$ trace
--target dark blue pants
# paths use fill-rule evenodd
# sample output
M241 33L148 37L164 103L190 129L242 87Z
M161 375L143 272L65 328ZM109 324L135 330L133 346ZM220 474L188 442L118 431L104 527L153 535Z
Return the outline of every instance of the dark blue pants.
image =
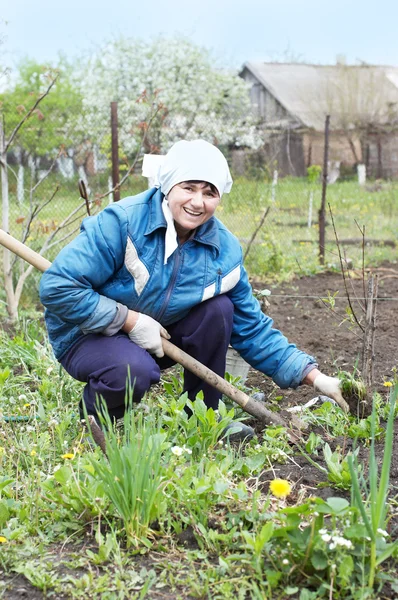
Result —
M96 396L101 395L106 402L111 416L118 419L124 414L126 385L129 372L133 388L133 402L139 402L152 385L160 381L160 371L175 364L169 357L156 358L130 340L126 333L120 332L110 338L99 334L89 334L77 341L60 361L65 370L74 378L86 383L83 396L88 413L95 414ZM223 377L225 373L226 354L232 332L233 304L226 295L220 295L195 306L185 318L167 327L171 337L170 341L215 372ZM184 391L188 391L188 397L193 401L199 391L203 390L205 403L209 407L217 409L221 393L185 369L184 376Z

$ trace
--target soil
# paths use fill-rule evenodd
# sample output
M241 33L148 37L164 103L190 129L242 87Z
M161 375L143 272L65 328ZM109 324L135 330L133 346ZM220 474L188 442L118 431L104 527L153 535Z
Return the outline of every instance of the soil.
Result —
M274 321L274 326L301 349L316 358L322 371L329 375L335 374L338 369L352 371L356 364L361 365L362 335L358 328L353 328L342 322L346 315L345 310L348 306L341 273L327 272L315 276L297 278L289 284L271 288L266 282L252 281L253 288L260 290L267 288L271 290L270 305L266 312ZM379 271L379 282L378 299L387 298L378 302L375 344L374 378L375 390L386 392L382 382L393 379L392 368L398 367L398 322L396 318L398 305L398 266L386 265L382 268L395 270L395 277L388 271ZM295 404L311 398L314 394L307 385L294 390L283 390L284 397L291 398ZM259 388L266 392L270 392L273 385L252 368L249 373L248 384ZM353 304L355 310L361 318L361 311L355 299L354 293L360 298L364 297L361 280L351 278L348 283L350 294L354 297ZM328 292L332 295L338 291L334 312L320 300L328 297Z
M274 326L284 333L289 340L317 359L320 368L326 375L335 375L340 368L351 373L356 365L360 368L362 340L360 331L342 322L346 315L345 310L348 305L341 273L329 272L315 276L297 278L290 283L272 288L264 282L253 281L253 288L260 290L267 288L271 290L270 305L265 311L274 319ZM393 369L398 367L398 321L396 317L398 305L398 266L386 264L379 271L379 284L375 341L374 380L374 391L378 391L387 399L389 390L382 384L393 379ZM313 466L302 456L294 456L294 461L274 468L275 476L285 478L294 483L293 502L307 490L308 494L324 497L333 496L344 496L344 492L323 485L325 477L320 470ZM249 387L257 387L270 399L276 396L284 396L280 401L281 409L305 403L316 395L311 386L301 386L295 390L280 390L272 382L257 371L250 369L247 381ZM398 490L398 452L394 451L390 473L392 494L396 494ZM361 279L353 278L359 275L353 272L348 283L350 295L360 298L364 296ZM327 440L333 450L337 446L347 449L353 440L343 439ZM328 291L332 295L338 291L334 312L319 299L328 297ZM358 457L366 469L368 449L363 446ZM265 486L274 475L268 471L262 477ZM383 446L381 442L376 447L381 463ZM356 300L352 303L359 316L363 315ZM398 422L395 426L395 449L398 445ZM392 525L398 531L398 522L394 519ZM324 466L323 461L318 457L318 462Z

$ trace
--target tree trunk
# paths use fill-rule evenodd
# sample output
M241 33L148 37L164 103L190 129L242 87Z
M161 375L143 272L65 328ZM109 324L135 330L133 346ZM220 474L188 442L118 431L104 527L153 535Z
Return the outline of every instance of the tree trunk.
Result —
M0 162L1 178L2 200L2 229L8 233L9 227L9 190L8 183L7 160L7 154L5 150L5 139L3 123L0 119ZM7 310L11 321L16 321L18 317L17 306L14 290L12 277L11 258L11 252L3 247L3 263L4 285L6 296L6 300Z
M376 327L377 307L378 281L378 276L371 275L368 282L366 318L365 328L363 341L362 364L362 375L367 391L367 406L363 409L367 409L364 415L371 413L372 407L372 391L374 375L373 369L375 356L374 353L374 347Z
M349 144L355 163L356 164L361 163L362 161L360 157L358 155L356 150L355 145L353 141L351 136L348 133L347 137Z

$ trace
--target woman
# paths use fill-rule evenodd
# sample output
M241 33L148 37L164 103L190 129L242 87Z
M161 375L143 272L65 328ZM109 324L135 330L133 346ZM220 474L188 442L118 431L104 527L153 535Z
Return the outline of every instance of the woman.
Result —
M159 186L109 206L97 215L84 220L80 235L63 249L41 280L41 299L46 308L46 325L56 357L71 376L86 383L83 397L88 413L96 416L96 397L102 395L112 416L117 419L124 414L126 382L129 373L133 384L133 400L139 402L147 390L160 379L160 371L173 363L163 354L162 337L168 339L220 375L224 376L227 347L230 343L250 365L271 377L281 388L296 387L302 383L313 384L317 391L331 397L344 407L338 380L321 374L314 359L290 344L280 332L272 328L272 320L262 313L254 296L242 263L242 252L238 241L214 215L222 195L230 191L232 183L227 161L216 147L202 140L177 142L169 151L159 171ZM192 401L202 389L206 405L217 410L220 393L189 372L185 372L184 389ZM253 435L253 430L240 423L235 438L242 439Z

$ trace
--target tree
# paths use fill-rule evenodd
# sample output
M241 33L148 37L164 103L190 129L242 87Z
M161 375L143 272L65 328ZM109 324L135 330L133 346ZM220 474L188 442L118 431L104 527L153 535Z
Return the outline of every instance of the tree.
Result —
M343 132L349 144L355 162L359 163L363 161L362 155L367 143L370 132L382 133L390 131L398 126L398 92L396 86L388 79L387 68L365 64L353 65L339 64L335 67L331 67L325 72L326 78L324 84L319 89L314 98L313 109L319 114L322 110L322 116L330 113L332 128ZM359 139L360 146L356 143Z
M13 86L0 94L0 104L6 131L13 131L35 98L39 97L48 86L49 81L56 80L51 93L44 98L29 119L19 131L15 142L22 154L20 162L26 162L28 157L47 157L51 159L62 147L66 151L71 147L83 142L85 135L84 131L80 126L82 106L82 98L78 89L74 83L72 67L62 58L56 68L46 66L31 60L26 60L21 63Z
M51 162L47 170L41 172L37 182L31 181L28 203L24 205L25 215L15 221L22 225L20 238L23 243L27 240L32 230L32 225L44 208L51 203L60 187L57 183L51 192L37 200L36 195L38 190L51 173L63 148L70 143L66 133L70 119L67 108L69 98L56 99L50 103L50 97L52 93L56 94L59 74L48 72L45 77L46 85L42 88L42 80L36 69L31 70L33 90L31 94L25 89L16 88L16 94L5 95L6 100L0 107L0 164L2 211L2 227L5 232L9 232L10 220L9 174L16 175L8 163L8 155L17 142L27 151L35 155L51 156ZM60 222L54 223L54 227L38 240L37 250L43 255L52 247L65 241L76 233L85 214L93 214L101 208L101 199L110 192L106 192L91 202L87 200L78 202ZM18 308L23 288L33 269L11 253L8 249L3 248L3 271L7 310L11 321L18 319ZM19 116L16 120L11 99L19 99L18 94L23 92L28 95L26 105L19 105L17 112ZM154 105L154 112L149 117L149 121L138 146L140 148L148 133L151 122L158 112L158 107ZM45 110L54 117L48 121L48 128L42 125L45 119L43 115ZM125 180L133 169L137 155L130 169L125 175ZM62 97L62 85L57 88ZM61 148L56 148L54 144L61 144Z
M51 79L48 84L47 88L35 99L28 110L24 109L24 113L7 136L6 132L4 111L0 113L0 166L1 180L2 202L2 226L4 231L8 233L10 220L9 183L8 175L9 171L8 162L8 152L23 127L36 112L40 104L50 92L55 83L56 79ZM13 274L14 261L9 250L3 249L3 262L4 284L6 295L7 310L12 321L16 320L18 315L17 313L18 305L23 285L26 277L22 275L21 286L18 281L15 285Z
M95 116L100 121L108 117L110 101L118 101L120 130L119 135L121 146L127 156L136 151L142 129L146 127L151 101L162 102L163 110L159 111L146 140L145 152L166 152L174 142L180 139L194 139L200 137L224 147L235 146L257 147L262 142L257 137L252 116L247 85L238 75L215 67L215 61L208 51L195 45L183 38L168 39L161 37L151 42L121 38L107 43L92 57L84 68L80 79L84 84L81 89L86 117L92 122Z

